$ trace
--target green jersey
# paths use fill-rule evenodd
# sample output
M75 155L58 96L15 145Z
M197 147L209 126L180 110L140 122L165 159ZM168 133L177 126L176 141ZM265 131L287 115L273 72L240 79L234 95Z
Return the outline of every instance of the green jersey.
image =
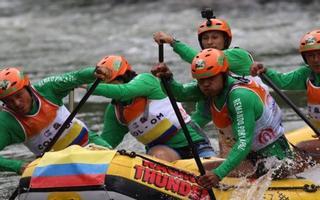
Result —
M288 90L306 90L307 103L307 107L308 117L315 127L320 127L320 111L319 113L320 106L320 102L319 98L320 92L320 74L313 72L310 67L305 65L293 71L286 73L280 73L274 70L268 69L266 75L271 79L273 83L281 89Z
M132 105L134 101L138 98L144 98L151 102L160 102L167 97L161 89L160 82L157 78L150 74L146 73L143 73L138 75L133 79L129 82L124 84L100 84L95 91L94 95L102 96L113 99L113 102L119 102L123 105ZM111 103L107 106L104 117L104 126L103 131L101 136L110 144L115 147L122 141L124 137L129 131L139 140L132 131L132 125L123 123L119 120L119 116L117 116L116 104ZM179 129L175 135L167 141L164 144L169 146L173 148L178 148L188 146L188 143L181 128ZM199 141L205 139L193 128L187 123L187 127L191 135L192 141ZM165 104L164 107L171 107L171 105ZM150 109L152 109L150 102ZM131 128L130 130L129 125Z
M250 75L250 68L253 62L251 54L245 50L241 48L231 48L223 51L228 61L229 67L229 71L239 76L246 76ZM201 100L197 102L195 111L192 114L192 119L201 127L205 126L209 122L211 121L211 117L209 114L206 103ZM183 43L177 40L172 46L174 51L185 61L191 64L193 59L197 54L199 52L188 45ZM188 84L194 85L198 85L197 84L196 80ZM188 87L188 85L185 86Z
M94 73L94 67L85 68L85 69L73 72L67 73L62 75L52 76L44 79L33 85L33 86L42 97L52 103L61 106L63 105L63 99L72 89L81 85L93 82L95 80ZM2 137L0 141L0 150L12 144L21 143L25 142L26 138L23 128L19 122L12 115L4 111L0 111L0 126L2 127L1 132ZM19 172L21 168L24 164L24 161L20 160L9 159L2 156L0 156L0 171L8 171ZM102 139L96 134L92 132L89 132L89 141L94 143L108 147L110 146ZM32 109L29 114L32 115L36 113L39 109L39 105L34 102Z
M245 160L252 149L254 139L256 124L264 112L264 105L262 102L260 97L253 91L245 88L238 88L229 93L229 88L234 84L236 80L228 76L224 90L210 102L219 110L225 105L227 106L228 113L232 123L232 132L235 142L229 152L224 162L217 168L212 171L221 178L225 177L229 172L239 165L241 161ZM206 99L197 86L198 85L183 85L174 81L170 84L172 84L173 93L179 94L178 99L181 101L198 101ZM284 152L277 142L273 143L259 150L256 153L266 156L276 156L280 159L282 159L288 155ZM287 143L285 147L289 148Z
M230 71L240 76L246 76L250 75L250 68L253 62L253 59L250 53L245 50L241 48L236 47L234 48L227 49L223 51L228 60L229 68ZM191 64L193 59L199 52L188 45L183 43L179 41L176 41L173 45L173 50L185 61Z
M312 73L312 70L306 65L305 65L293 71L286 73L280 73L276 71L271 69L267 69L266 74L273 82L273 83L281 89L288 90L306 90L307 88L307 80L312 76L313 79L312 82L315 86L319 87L320 85L320 74Z

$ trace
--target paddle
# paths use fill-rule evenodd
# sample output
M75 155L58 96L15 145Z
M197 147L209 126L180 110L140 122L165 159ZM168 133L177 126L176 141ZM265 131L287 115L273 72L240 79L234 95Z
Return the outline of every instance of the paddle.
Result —
M86 93L79 103L71 113L62 125L55 136L53 137L51 141L48 145L43 152L40 157L42 157L44 153L50 151L53 146L60 137L64 131L68 126L80 109L84 104L100 82L101 81L100 79L96 79L92 86L90 88Z
M276 85L263 73L259 75L261 79L271 87L286 103L302 118L309 126L317 135L319 137L320 137L320 133L319 131L307 118L299 109Z
M47 146L43 152L39 157L42 157L44 153L50 151L53 146L62 134L63 132L68 126L72 120L89 97L93 92L101 80L100 79L96 79L92 86L90 88L86 93L74 110L73 110L65 121L60 128L57 133L52 139L48 146ZM19 192L19 187L17 187L10 197L9 200L13 200L18 196Z
M186 138L190 147L191 147L192 153L196 162L196 163L201 175L203 175L205 174L205 170L202 164L199 156L195 146L193 142L188 129L181 114L174 96L168 83L168 80L164 77L160 77L161 81L169 99L177 117ZM164 57L163 44L159 44L159 61L161 64L164 60ZM215 200L216 199L214 194L212 190L210 189L208 192L211 200Z

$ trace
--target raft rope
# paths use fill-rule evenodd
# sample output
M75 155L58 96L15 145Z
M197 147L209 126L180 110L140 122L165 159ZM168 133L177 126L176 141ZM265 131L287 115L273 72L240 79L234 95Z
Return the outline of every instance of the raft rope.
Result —
M139 157L146 160L154 163L158 165L164 166L171 169L181 172L186 173L190 175L195 175L186 171L179 169L154 160L137 153L133 151L129 152L128 152L124 149L116 151L121 155L127 156L131 158ZM297 190L299 189L310 193L317 192L318 188L320 191L320 185L310 184L306 184L302 186L293 186L287 187L289 186L281 187L268 187L268 190ZM247 187L243 187L245 186L240 187L235 185L231 185L220 183L219 187L216 189L219 189L223 191L228 191L226 190L234 189L249 188L249 186Z
M306 184L302 186L288 186L280 187L282 186L274 187L268 187L268 190L299 190L299 189L310 193L317 192L318 189L320 189L320 185L310 184ZM219 185L219 189L226 191L230 189L235 189L248 188L251 186L244 187L246 186L240 186L223 184L223 183Z

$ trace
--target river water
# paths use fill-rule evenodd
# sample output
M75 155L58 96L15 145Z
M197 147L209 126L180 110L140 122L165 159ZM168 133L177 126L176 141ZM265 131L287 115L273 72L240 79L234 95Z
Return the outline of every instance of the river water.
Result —
M150 68L157 62L157 45L153 42L152 33L160 30L170 32L178 39L198 48L196 29L198 24L203 21L200 15L201 7L212 7L216 16L227 20L230 24L233 34L232 46L239 46L251 52L256 60L262 61L268 66L275 68L283 72L294 69L304 62L298 52L298 43L303 34L312 29L319 28L320 16L319 12L320 5L318 1L296 1L292 0L280 1L252 0L235 1L231 0L218 0L214 1L204 0L164 0L160 1L134 0L5 0L0 0L0 66L23 66L33 82L52 74L57 74L81 68L89 65L93 65L106 54L121 54L125 56L137 72L149 72ZM91 97L77 117L85 120L93 130L99 131L102 127L102 118L107 99ZM191 80L189 65L181 61L178 56L173 53L170 46L165 46L165 60L174 72L176 79L185 82ZM16 186L19 177L12 173L2 172L0 178L0 199L7 199ZM305 124L290 109L277 98L283 107L285 125L288 130L300 127ZM1 152L2 155L29 160L33 159L32 154L21 145L13 145ZM124 148L139 151L143 150L142 146L133 141L130 137L126 137L124 141L118 148ZM290 96L302 109L305 104L304 92L290 92ZM209 125L205 130L216 145L212 129ZM76 102L80 100L85 91L76 91ZM190 112L193 108L193 104L184 104Z

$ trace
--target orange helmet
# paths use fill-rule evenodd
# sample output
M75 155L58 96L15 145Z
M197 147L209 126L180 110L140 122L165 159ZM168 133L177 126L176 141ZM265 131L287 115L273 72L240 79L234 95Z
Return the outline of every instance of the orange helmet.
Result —
M105 67L111 70L112 71L112 75L110 79L109 78L109 82L113 81L113 80L122 75L126 73L125 72L132 69L127 60L122 56L112 55L111 55L104 57L102 60L97 63L97 66L100 67Z
M18 69L14 67L9 67L0 71L0 99L4 98L15 93L20 90L26 86L29 86L30 84L29 78L21 71Z
M316 50L320 50L320 29L316 29L318 30L314 30L310 32L309 32L303 36L300 42L300 47L299 49L300 53L304 53L304 52Z
M223 52L223 51L211 48L203 50L201 52L197 54L197 56L193 59L191 67L192 71L192 77L196 79L202 79L211 77L216 75L220 73L224 73L228 71L228 67L229 67L227 60Z
M201 41L201 37L202 33L209 31L222 31L225 35L226 40L225 49L226 49L230 46L232 38L232 35L230 27L228 23L221 19L213 18L209 20L211 21L211 25L208 26L208 20L204 21L198 28L198 37L201 48L202 46Z

